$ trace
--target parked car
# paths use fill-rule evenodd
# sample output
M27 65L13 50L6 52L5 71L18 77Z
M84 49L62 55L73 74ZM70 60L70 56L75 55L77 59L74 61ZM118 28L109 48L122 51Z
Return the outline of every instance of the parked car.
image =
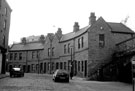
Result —
M57 81L64 81L69 82L69 75L68 71L59 69L58 69L54 72L53 76L53 80L56 82Z
M10 77L21 76L19 77L24 77L24 71L19 67L13 67L10 71Z

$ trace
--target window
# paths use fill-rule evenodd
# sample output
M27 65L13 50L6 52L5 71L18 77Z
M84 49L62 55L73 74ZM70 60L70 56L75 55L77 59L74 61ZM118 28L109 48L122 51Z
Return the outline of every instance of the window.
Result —
M59 67L59 63L56 63L56 69L60 68Z
M48 48L48 56L50 56L50 48Z
M32 60L34 57L34 51L32 51Z
M19 60L22 60L22 53L19 53Z
M64 45L64 54L66 54L66 45Z
M3 44L5 47L5 43L6 39L5 41L5 36L3 34Z
M80 61L78 61L78 71L80 71Z
M68 45L68 53L70 53L70 42Z
M83 60L82 63L82 71L84 70L83 66L84 68L83 64Z
M50 68L50 63L48 61L48 70L50 69L49 66Z
M7 15L7 8L5 8L5 15Z
M60 69L63 69L63 64L64 63L60 62Z
M6 29L6 20L4 20L3 28Z
M64 68L66 71L66 62L64 62Z
M14 60L17 60L17 53L15 53L14 56Z
M99 47L103 48L105 45L105 38L104 34L99 34Z
M82 45L80 43L81 41L79 37L78 42L78 49L80 49L80 45Z
M54 56L54 46L52 49L52 56Z
M10 54L10 60L14 59L13 58L13 54L11 52Z
M81 45L83 49L84 43L84 38L82 36L81 41Z

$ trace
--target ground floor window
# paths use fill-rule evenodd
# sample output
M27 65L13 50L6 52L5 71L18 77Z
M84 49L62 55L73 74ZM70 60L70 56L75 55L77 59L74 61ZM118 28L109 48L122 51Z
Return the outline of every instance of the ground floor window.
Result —
M64 63L60 62L60 69L63 69L63 64Z
M44 73L46 73L46 63L44 63Z
M64 68L66 71L66 62L64 62Z
M59 63L57 61L56 63L56 69L60 68L59 67Z
M80 61L78 61L78 71L80 71Z
M84 62L82 61L81 60L82 64L82 73L84 70Z

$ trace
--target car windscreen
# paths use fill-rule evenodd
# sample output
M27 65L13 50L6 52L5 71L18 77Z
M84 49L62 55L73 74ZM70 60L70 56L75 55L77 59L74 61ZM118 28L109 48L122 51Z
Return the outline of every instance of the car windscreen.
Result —
M13 68L13 70L18 71L22 70L19 68Z
M58 74L68 74L68 72L67 71L63 71L61 70L56 73Z

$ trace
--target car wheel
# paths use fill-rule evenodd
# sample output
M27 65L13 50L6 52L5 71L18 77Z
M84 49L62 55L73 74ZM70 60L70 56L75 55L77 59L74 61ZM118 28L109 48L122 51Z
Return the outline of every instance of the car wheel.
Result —
M56 82L56 78L54 78L54 82Z
M69 79L66 79L66 82L69 82Z
M21 76L24 77L24 74Z
M12 77L11 73L10 76L11 77Z

